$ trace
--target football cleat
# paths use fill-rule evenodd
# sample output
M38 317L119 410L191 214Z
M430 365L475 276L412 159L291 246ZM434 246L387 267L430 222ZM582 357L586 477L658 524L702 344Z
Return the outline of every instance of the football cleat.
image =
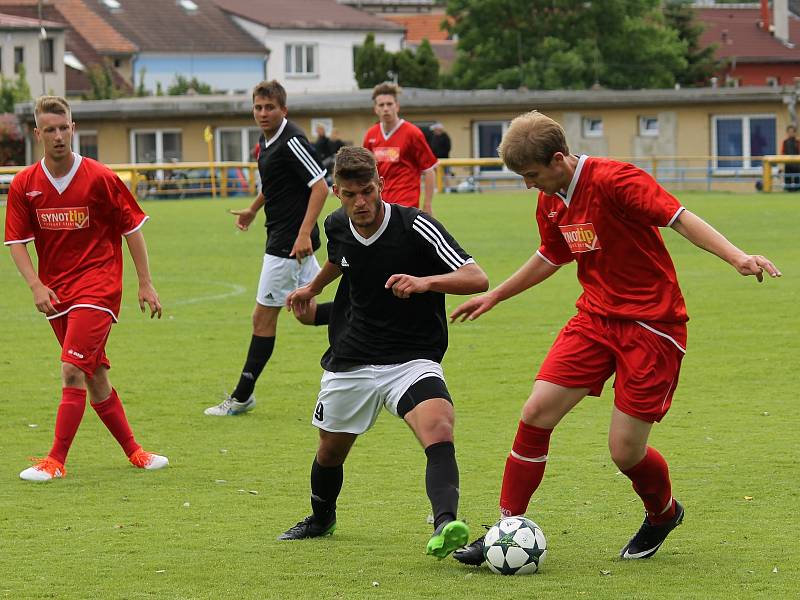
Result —
M481 536L469 544L453 552L453 558L462 563L467 565L478 566L485 562L484 549L484 536Z
M454 520L443 524L438 527L428 542L426 548L426 554L434 556L440 560L446 557L455 550L463 546L467 541L469 537L469 530L467 525L462 521Z
M66 470L63 464L48 456L42 459L31 459L38 462L32 466L20 472L19 477L25 481L42 482L50 481L53 479L66 477Z
M329 536L333 534L336 528L336 518L334 513L329 521L323 524L319 524L315 519L314 515L310 515L280 535L277 539L283 541Z
M167 457L145 451L141 447L128 457L130 462L136 467L148 470L154 470L163 468L168 466L169 464Z
M229 395L219 404L205 409L204 414L211 416L236 416L251 411L255 407L256 401L254 394L250 396L246 402L240 402Z
M676 508L675 515L671 520L665 523L657 525L651 524L646 516L638 531L622 549L620 553L621 558L629 560L636 559L644 559L652 557L663 543L670 532L683 522L684 514L684 507L676 500L674 500Z

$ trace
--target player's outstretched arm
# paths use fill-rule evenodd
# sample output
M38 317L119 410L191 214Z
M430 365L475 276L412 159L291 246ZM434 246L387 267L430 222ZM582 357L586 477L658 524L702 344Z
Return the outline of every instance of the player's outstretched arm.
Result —
M12 258L18 270L29 286L33 294L33 299L38 311L47 315L56 313L53 303L58 303L59 301L54 291L43 284L37 274L27 249L27 245L23 243L9 245Z
M466 295L485 291L488 287L488 278L480 267L475 263L467 263L454 271L444 274L425 277L417 277L405 274L395 274L389 277L385 285L386 290L390 288L395 296L405 299L416 293L424 293L429 291L461 295Z
M233 209L229 210L229 213L236 216L236 227L242 231L247 231L254 219L265 203L265 196L260 192L250 207L243 209Z
M128 248L136 270L139 283L138 298L140 309L145 312L145 302L151 310L151 319L158 314L159 320L162 316L162 307L157 293L152 283L149 268L148 254L146 244L141 230L138 230L126 236Z
M432 202L436 185L436 172L434 167L423 172L424 194L423 206L422 210L429 215L433 216Z
M754 275L760 283L763 279L763 271L773 277L780 277L782 274L769 259L760 255L749 255L732 244L728 239L699 217L687 210L683 210L671 227L697 246L717 256L730 264L743 276Z
M313 250L311 234L323 207L328 195L328 187L323 177L312 185L307 208L303 221L298 231L298 234L291 250L290 255L300 261L313 254Z
M291 292L287 295L286 302L287 310L295 313L295 315L301 315L306 313L312 299L321 293L324 288L338 278L341 274L341 268L327 260L313 280L307 285Z
M557 271L559 267L553 265L541 258L538 254L534 254L519 270L493 290L484 295L473 298L456 308L450 315L451 322L469 320L474 320L500 302L516 295L545 280Z

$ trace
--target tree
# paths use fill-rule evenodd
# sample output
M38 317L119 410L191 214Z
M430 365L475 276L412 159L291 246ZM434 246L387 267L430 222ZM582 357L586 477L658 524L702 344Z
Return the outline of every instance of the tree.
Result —
M462 88L526 87L534 89L585 89L595 84L619 89L669 87L675 83L676 74L686 69L686 42L666 23L658 0L448 0L447 13L453 20L449 27L450 33L458 37L457 56L452 75L452 84Z
M354 65L355 74L358 85L361 89L373 87L379 83L392 79L393 57L391 53L385 50L384 45L376 45L374 33L368 33L362 46L355 48Z
M678 2L670 2L665 6L664 11L666 22L677 31L680 38L685 41L687 46L685 57L687 61L687 65L683 72L676 73L676 81L685 86L702 85L721 68L721 64L715 57L716 45L700 48L699 39L703 31L703 26L695 20L695 11L687 0L682 0Z
M208 95L214 93L212 87L208 84L201 82L195 76L190 80L182 75L176 73L174 83L167 88L167 95L174 96L192 94Z
M439 88L439 63L428 40L424 39L415 52L407 48L394 53L386 51L384 46L375 44L374 34L370 33L366 36L363 46L355 48L355 57L354 64L356 79L360 89L370 88L384 81L396 79L401 86L427 88Z
M82 96L85 100L91 100L115 99L125 95L125 91L116 85L112 66L108 59L104 59L101 63L96 63L90 66L87 72L87 76L90 86L90 90Z
M14 113L14 104L31 100L31 92L26 77L26 73L24 65L20 64L18 73L16 78L10 79L0 75L0 113Z
M8 111L0 116L0 165L21 165L25 164L25 141L15 115Z

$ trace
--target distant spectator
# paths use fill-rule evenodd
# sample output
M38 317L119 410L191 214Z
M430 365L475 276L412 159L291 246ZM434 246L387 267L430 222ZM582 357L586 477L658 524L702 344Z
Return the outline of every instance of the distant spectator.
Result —
M331 151L331 147L330 140L327 135L326 129L324 125L320 123L315 126L316 139L313 146L319 158L324 164L326 159L336 153Z
M431 133L432 133L429 139L429 144L436 158L449 158L451 147L451 141L449 136L445 130L442 123L437 122L430 126Z
M800 163L784 163L784 187L785 191L795 192L800 191ZM800 141L797 137L797 130L795 125L789 125L786 129L787 137L782 141L781 154L786 155L796 155L800 154Z

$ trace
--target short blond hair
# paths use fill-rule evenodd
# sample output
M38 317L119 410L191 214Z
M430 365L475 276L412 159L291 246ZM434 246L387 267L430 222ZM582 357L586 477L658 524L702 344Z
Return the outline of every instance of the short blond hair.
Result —
M511 123L499 146L498 152L506 166L511 170L519 173L534 163L547 165L551 162L554 155L559 152L568 155L569 151L564 130L556 121L534 110L516 117Z
M379 95L389 95L393 96L396 100L402 91L400 86L395 83L391 82L384 82L377 85L373 88L372 97L373 102Z
M36 102L34 112L34 119L38 128L38 118L40 114L52 114L65 115L70 122L71 120L71 109L66 99L60 96L52 96L48 95L39 97Z

